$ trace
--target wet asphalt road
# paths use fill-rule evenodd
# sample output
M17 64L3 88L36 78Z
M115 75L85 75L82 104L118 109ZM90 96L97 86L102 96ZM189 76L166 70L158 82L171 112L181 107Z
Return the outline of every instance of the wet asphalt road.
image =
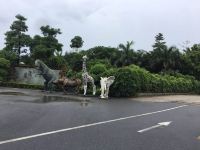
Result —
M49 135L3 144L0 144L0 150L200 150L200 142L197 138L200 134L200 106L190 105L189 106L145 116L142 116L119 121L102 124ZM0 141L1 141L53 131L88 124L124 117L152 112L166 109L183 105L178 103L148 103L136 102L124 99L104 101L96 99L92 99L88 102L81 101L55 102L49 102L43 103L40 97L0 95ZM157 124L157 122L172 121L171 126L151 130L143 133L138 133L137 131Z

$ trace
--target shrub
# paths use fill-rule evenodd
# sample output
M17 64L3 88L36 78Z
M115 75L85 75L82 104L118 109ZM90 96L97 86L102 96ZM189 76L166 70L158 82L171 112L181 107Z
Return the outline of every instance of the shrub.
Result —
M3 68L9 68L10 67L10 63L9 60L8 60L4 58L0 58L0 67Z
M106 68L104 64L98 64L94 65L90 70L90 73L91 75L94 79L96 85L99 85L100 83L99 84L100 78L102 75L104 71L105 73L106 69Z
M119 69L114 68L110 68L112 69L109 69L102 73L102 77L105 77L114 76L118 70Z
M106 71L106 68L104 64L99 64L101 63L97 64L92 67L91 66L90 73L91 73L96 75L101 74Z
M73 52L71 53L65 53L64 59L65 59L71 69L75 71L81 71L82 67L82 58L84 54Z
M19 88L34 89L43 89L43 86L41 85L37 85L27 84L12 82L0 82L0 86L9 87Z
M134 96L136 93L136 85L135 81L134 74L131 70L130 68L126 67L127 68L122 68L117 71L115 75L115 81L111 87L111 89L110 93L112 96L121 97L127 97Z
M107 69L112 67L110 63L107 59L92 59L94 60L90 60L87 62L87 66L89 70L97 64L103 64Z
M64 65L66 64L65 59L63 57L59 56L54 56L50 58L48 62L48 66L49 64L50 68L60 70L63 66Z
M6 58L0 58L0 81L7 79L8 72L10 65L10 61L5 59Z
M11 50L4 49L0 51L1 55L0 57L5 58L5 59L10 61L10 65L13 66L18 65L16 64L17 60L17 56L15 52Z

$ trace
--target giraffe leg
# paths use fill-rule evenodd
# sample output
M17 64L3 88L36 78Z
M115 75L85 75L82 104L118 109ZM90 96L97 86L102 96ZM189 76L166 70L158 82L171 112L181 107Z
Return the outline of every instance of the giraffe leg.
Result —
M93 85L93 95L97 94L96 93L96 87L94 83Z
M96 85L94 83L94 79L92 77L90 80L91 84L92 82L93 90L93 95L97 94L96 93Z
M83 86L84 90L84 97L86 95L87 91L87 84L86 84Z

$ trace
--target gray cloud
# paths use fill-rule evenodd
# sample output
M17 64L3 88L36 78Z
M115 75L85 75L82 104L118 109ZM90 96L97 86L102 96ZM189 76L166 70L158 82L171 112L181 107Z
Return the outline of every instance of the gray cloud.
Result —
M86 49L97 45L116 46L120 43L130 40L135 41L135 49L140 49L151 50L151 46L154 41L154 36L159 32L164 33L166 40L169 45L178 45L184 41L188 40L194 43L200 43L199 34L200 36L200 29L199 31L200 22L198 18L200 17L200 2L197 0L148 0L114 0L116 1L108 0L33 0L0 0L0 24L1 28L0 33L0 48L4 47L4 34L8 29L14 19L14 16L19 13L28 18L27 24L29 27L29 35L41 34L39 28L43 25L50 25L57 28L61 28L63 34L58 37L60 41L64 44L64 51L69 50L70 40L76 35L82 36L85 42L83 48Z

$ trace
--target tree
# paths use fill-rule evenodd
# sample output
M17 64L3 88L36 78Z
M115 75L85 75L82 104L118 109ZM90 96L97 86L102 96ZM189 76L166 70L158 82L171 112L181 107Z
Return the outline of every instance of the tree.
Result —
M33 38L33 40L31 46L31 53L32 57L36 59L40 59L46 62L47 63L49 62L50 58L55 56L55 54L60 55L62 54L62 44L58 42L57 38L56 38L58 34L62 34L61 33L60 29L51 28L48 24L47 26L43 26L40 28L43 35L44 36L36 35Z
M141 66L145 66L146 64L145 59L144 61L145 56L145 54L146 56L148 52L147 52L144 50L137 50L136 53L136 65Z
M162 33L157 33L159 34L155 36L155 44L153 46L153 50L161 50L166 48L166 41L165 43L164 38Z
M134 43L133 41L129 42L128 40L127 42L124 46L124 44L119 44L118 48L122 51L121 57L120 59L122 63L122 66L126 66L132 64L134 61L134 56L135 56L133 48L132 50L132 46Z
M80 36L76 36L71 40L71 43L70 47L75 49L76 52L78 52L78 48L81 48L82 47L84 42Z
M8 79L8 71L10 67L10 61L4 58L1 58L0 56L0 81L7 79Z
M163 72L167 72L171 71L175 72L180 71L181 63L181 54L178 48L174 46L169 47L167 46L165 41L164 40L163 34L159 33L155 38L155 43L153 46L153 51L151 51L149 57L150 71L155 72L157 73L162 71ZM144 67L147 68L149 67Z
M117 48L107 47L101 46L97 46L92 48L88 50L87 51L87 56L91 59L95 59L109 61L113 66L117 66L117 64L119 60L121 55L121 50L120 52Z
M17 64L19 64L20 60L20 56L22 53L26 54L27 52L27 46L28 48L31 42L31 37L28 35L24 33L28 31L28 27L25 22L27 19L21 15L20 14L15 16L17 20L14 21L10 27L10 31L7 31L5 34L6 38L5 36L6 43L5 41L6 46L5 49L9 51L14 51L16 53L17 57Z
M114 74L115 78L115 82L113 83L111 90L110 88L110 93L112 96L119 97L128 97L133 96L135 95L137 91L136 91L137 89L135 80L135 76L133 72L130 68L126 67L119 69Z
M77 72L82 70L82 59L83 55L80 53L76 53L74 52L70 53L66 52L64 57L69 66L72 70Z
M166 47L168 48L164 51L163 58L163 67L164 71L168 71L171 70L175 71L175 72L180 70L181 62L181 54L178 48L174 46L170 46L172 47Z
M164 68L164 64L163 64L166 59L165 56L166 58L165 54L167 54L168 49L167 51L166 41L165 43L163 35L164 34L160 33L159 34L155 36L155 44L153 46L153 50L150 54L150 65L151 71L155 72L159 72L163 70Z
M41 29L42 33L45 37L52 37L57 38L55 37L59 34L61 34L61 32L59 28L58 29L52 28L48 25L44 26L43 26L39 29Z
M189 74L194 76L198 79L200 79L200 75L199 77L200 71L200 44L195 44L191 47L186 49L184 54L183 55L183 61L182 70L181 72L185 74Z

